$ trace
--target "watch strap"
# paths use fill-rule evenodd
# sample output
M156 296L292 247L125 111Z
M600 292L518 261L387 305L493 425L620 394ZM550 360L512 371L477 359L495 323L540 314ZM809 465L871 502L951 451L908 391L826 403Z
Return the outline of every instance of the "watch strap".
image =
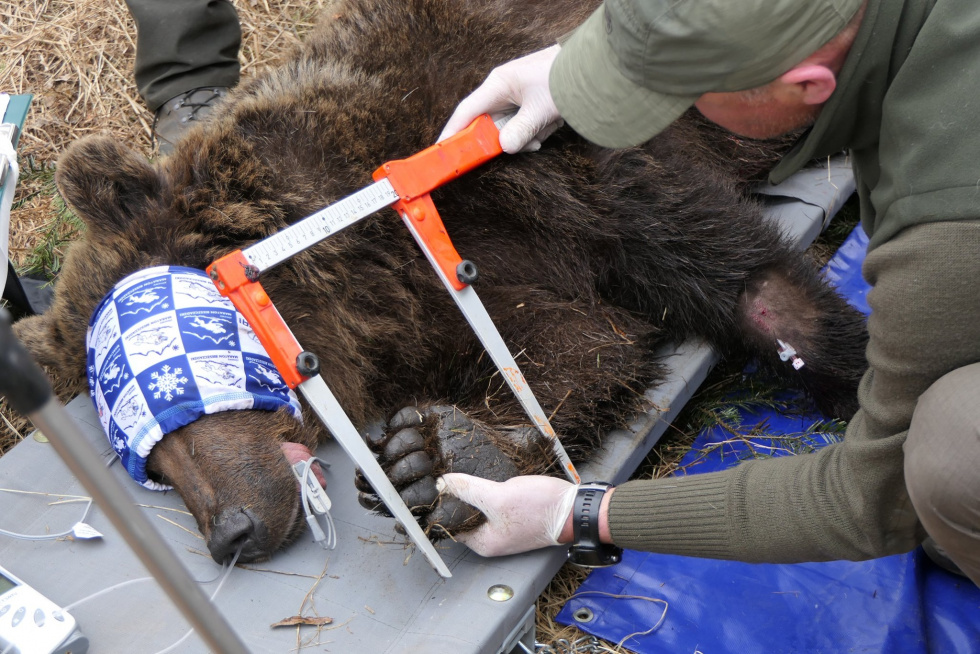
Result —
M599 514L603 496L613 486L605 482L591 482L580 485L577 491L572 511L573 521L573 544L569 552L569 559L572 563L586 567L602 567L618 563L621 558L622 549L613 545L601 543L599 535Z

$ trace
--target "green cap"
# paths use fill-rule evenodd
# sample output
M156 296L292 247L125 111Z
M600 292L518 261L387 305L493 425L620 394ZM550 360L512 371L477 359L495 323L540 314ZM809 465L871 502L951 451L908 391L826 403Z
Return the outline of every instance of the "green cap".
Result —
M683 114L703 93L737 91L766 85L795 66L838 34L862 5L863 0L608 0L566 40L551 70L550 89L563 118L584 137L605 147L624 147L641 143L656 135Z

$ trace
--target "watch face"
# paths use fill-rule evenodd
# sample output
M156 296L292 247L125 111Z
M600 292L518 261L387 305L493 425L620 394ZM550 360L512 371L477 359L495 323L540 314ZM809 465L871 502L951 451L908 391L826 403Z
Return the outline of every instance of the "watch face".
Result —
M573 546L569 552L569 562L582 567L592 568L605 567L617 564L621 561L622 555L622 548L613 545L603 544L597 548Z

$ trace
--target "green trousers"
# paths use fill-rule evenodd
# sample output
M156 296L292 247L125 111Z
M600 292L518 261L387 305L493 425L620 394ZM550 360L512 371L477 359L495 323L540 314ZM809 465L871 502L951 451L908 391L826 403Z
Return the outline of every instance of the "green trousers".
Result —
M980 364L973 364L952 371L933 384L918 400L905 444L905 475L907 488L917 515L925 529L945 554L976 584L980 586Z
M139 93L151 110L155 110L169 100L189 90L209 86L231 87L238 83L240 70L238 55L241 40L241 30L237 13L229 0L125 0L137 24L137 48L135 70L135 78Z

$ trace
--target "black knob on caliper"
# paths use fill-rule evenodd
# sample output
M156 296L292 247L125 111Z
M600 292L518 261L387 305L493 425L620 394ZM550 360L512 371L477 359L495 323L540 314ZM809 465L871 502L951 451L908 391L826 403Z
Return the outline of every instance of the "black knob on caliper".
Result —
M477 267L472 261L466 260L462 260L458 265L456 271L457 277L460 282L470 285L477 281L479 275Z
M299 373L306 377L311 377L320 373L320 363L318 357L310 351L302 351L297 357L296 366Z

